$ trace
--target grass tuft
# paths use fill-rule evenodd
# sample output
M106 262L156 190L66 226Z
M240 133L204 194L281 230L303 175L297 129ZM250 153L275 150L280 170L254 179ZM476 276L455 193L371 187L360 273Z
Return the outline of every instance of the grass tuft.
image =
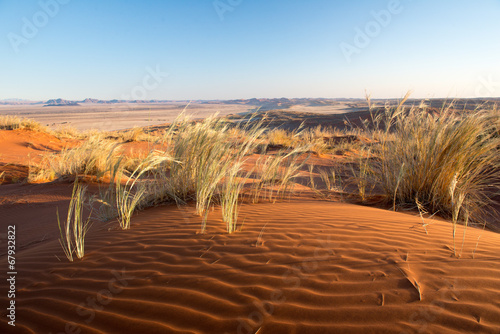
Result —
M69 261L74 261L73 254L75 254L77 258L82 259L84 255L84 245L86 233L90 227L90 219L84 220L83 217L83 208L86 197L86 186L82 186L75 180L71 199L66 220L61 223L58 210L56 211L59 230L60 232L60 237L59 241L65 254Z

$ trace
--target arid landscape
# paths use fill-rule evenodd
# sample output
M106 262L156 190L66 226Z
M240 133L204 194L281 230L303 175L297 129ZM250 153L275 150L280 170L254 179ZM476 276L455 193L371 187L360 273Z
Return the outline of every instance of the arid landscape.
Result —
M499 276L500 224L497 209L500 133L500 115L494 101L417 101L406 100L337 102L315 108L309 103L278 108L255 108L247 102L164 103L135 105L132 112L116 106L3 106L6 115L0 117L0 200L2 244L16 246L1 250L2 262L11 265L16 284L2 282L2 291L15 291L14 319L9 318L11 305L6 292L0 298L3 308L0 329L2 333L394 333L497 333L500 326L500 280ZM101 116L112 124L101 126L91 120Z
M290 1L286 0L135 1L3 0L0 9L0 334L484 334L500 334L500 42L500 0L461 1L451 0Z
M306 112L332 114L337 114L361 110L364 102L360 100L347 101L328 99L264 99L221 101L165 101L161 102L155 101L129 102L119 101L113 102L90 99L93 103L81 101L63 101L59 98L59 103L53 102L58 100L53 100L41 102L8 102L0 103L0 114L29 118L37 121L52 128L62 127L72 127L78 130L121 130L136 127L142 127L172 122L183 109L193 117L198 118L204 118L215 113L224 116L230 114L243 114L257 111L284 110L295 112Z

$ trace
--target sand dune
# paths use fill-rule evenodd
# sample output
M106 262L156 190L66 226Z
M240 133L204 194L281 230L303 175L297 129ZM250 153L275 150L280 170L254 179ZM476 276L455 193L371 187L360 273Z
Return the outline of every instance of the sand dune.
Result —
M490 231L468 227L462 248L462 227L458 228L457 248L462 258L453 257L452 224L443 220L426 219L426 230L418 216L351 204L314 200L305 192L298 198L276 203L244 204L239 215L243 230L230 235L226 233L218 208L210 213L206 234L200 234L201 218L193 214L194 207L163 206L145 210L132 217L132 230L124 231L118 228L116 222L94 223L86 239L84 260L67 261L58 241L59 233L55 217L56 208L65 216L73 185L59 182L42 184L5 184L0 187L1 244L6 245L8 225L16 225L16 327L8 326L6 293L0 294L0 303L3 307L0 333L373 333L499 333L500 322L500 235ZM23 167L27 165L26 155L33 151L48 152L62 148L62 143L44 134L33 135L22 131L2 131L2 162L6 165L16 162ZM26 140L45 149L39 150L21 144ZM2 264L7 262L5 245L0 252ZM0 288L4 293L9 288L3 278ZM90 185L90 191L95 192L98 185ZM321 166L321 158L316 157L315 164Z
M217 211L211 214L207 234L198 234L201 220L188 208L164 207L147 210L136 216L131 231L114 230L111 225L95 226L87 239L87 253L84 261L67 262L56 239L52 237L36 243L26 240L29 245L18 253L17 333L62 332L74 325L86 333L165 333L172 332L195 333L260 333L325 333L342 332L363 333L376 332L411 333L496 332L500 325L499 236L492 232L468 229L462 259L451 257L452 240L449 223L432 220L426 235L419 218L372 208L337 203L293 201L288 203L245 205L241 214L245 221L242 232L226 235ZM3 316L1 325L3 333L11 331ZM47 220L40 228L56 230ZM23 234L23 222L18 221L19 235ZM473 260L472 255L480 235L480 241ZM9 217L7 224L13 223L14 217Z

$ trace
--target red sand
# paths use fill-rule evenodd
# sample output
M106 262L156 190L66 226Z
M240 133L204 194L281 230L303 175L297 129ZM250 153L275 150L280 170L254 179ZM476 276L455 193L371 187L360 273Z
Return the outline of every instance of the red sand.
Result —
M451 223L429 219L426 234L419 217L350 204L302 199L273 204L242 205L241 211L242 231L231 235L226 234L217 209L209 215L207 234L199 234L201 218L193 215L193 208L169 206L148 209L134 216L131 230L123 231L116 228L116 223L94 223L86 239L84 259L69 263L59 245L55 208L65 217L72 186L62 183L30 185L10 184L0 186L1 260L7 273L6 238L8 225L16 225L16 328L7 324L8 287L4 277L0 285L1 333L340 333L500 333L500 234L468 228L461 259L454 258ZM2 136L0 142L2 158L11 150ZM457 248L461 248L462 227L458 228Z

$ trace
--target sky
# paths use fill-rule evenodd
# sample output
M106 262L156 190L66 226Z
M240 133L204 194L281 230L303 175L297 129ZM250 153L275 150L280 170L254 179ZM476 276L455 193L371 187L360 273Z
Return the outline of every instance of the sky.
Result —
M0 99L17 98L35 100L58 98L80 100L85 98L112 99L149 99L176 100L259 98L289 97L362 98L367 90L374 98L398 98L411 89L414 98L500 97L500 0L351 0L165 0L161 1L101 0L0 0Z

